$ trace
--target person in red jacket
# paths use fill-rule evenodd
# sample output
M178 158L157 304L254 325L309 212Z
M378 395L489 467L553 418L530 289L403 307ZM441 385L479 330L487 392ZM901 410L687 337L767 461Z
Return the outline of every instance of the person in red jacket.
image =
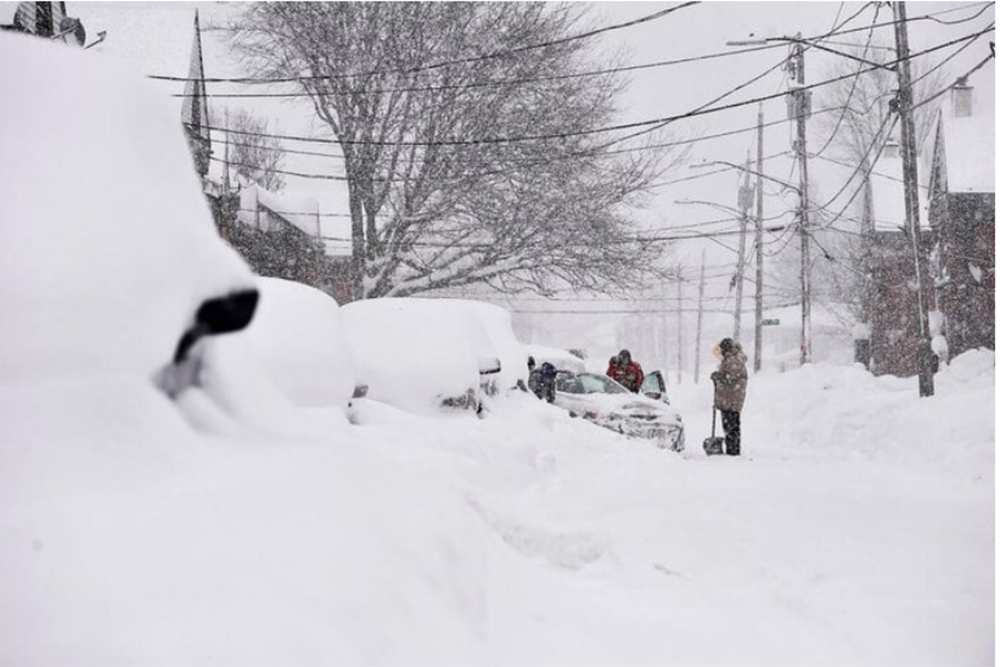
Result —
M636 362L632 360L630 352L624 348L619 354L610 359L606 375L619 383L634 393L639 393L641 387L644 379L644 374L640 365Z

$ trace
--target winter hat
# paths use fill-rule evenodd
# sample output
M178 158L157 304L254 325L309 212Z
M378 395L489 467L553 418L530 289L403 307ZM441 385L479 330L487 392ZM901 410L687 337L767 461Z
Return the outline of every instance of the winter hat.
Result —
M731 338L723 338L719 345L721 351L724 355L729 353L734 350L736 344L734 342Z

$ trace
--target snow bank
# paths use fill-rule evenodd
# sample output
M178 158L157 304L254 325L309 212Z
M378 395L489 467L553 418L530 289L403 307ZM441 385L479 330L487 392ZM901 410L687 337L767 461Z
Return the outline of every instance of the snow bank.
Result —
M231 248L220 242L176 115L150 84L88 52L6 32L0 38L0 85L6 102L0 106L0 199L3 209L0 230L0 312L13 326L0 327L0 374L8 378L49 373L132 372L150 376L168 361L201 300L251 285L251 272Z
M480 656L483 610L483 524L477 514L448 483L414 476L343 426L334 429L328 413L297 409L256 364L239 356L240 338L218 337L204 342L203 388L188 389L174 403L155 388L150 377L173 356L177 342L203 298L254 285L251 273L215 232L172 102L95 54L17 35L1 34L0 81L5 97L0 109L0 307L6 322L0 333L0 664L283 664L468 662ZM268 300L266 287L261 331L247 336L283 346L273 321L283 306L309 306L320 338L332 322L303 301ZM307 356L308 330L282 329L302 347L294 351ZM279 362L297 384L308 369L287 365ZM313 358L328 369L334 360L322 355Z
M961 354L935 376L935 396L919 399L917 378L875 377L859 365L810 364L785 373L765 371L751 377L743 417L744 442L758 456L778 457L790 456L847 461L869 461L937 476L942 474L992 482L994 475L995 416L993 410L995 387L995 355L990 350L976 350ZM680 408L690 429L704 423L705 436L689 433L694 442L708 435L711 387L704 384L671 386L672 403Z

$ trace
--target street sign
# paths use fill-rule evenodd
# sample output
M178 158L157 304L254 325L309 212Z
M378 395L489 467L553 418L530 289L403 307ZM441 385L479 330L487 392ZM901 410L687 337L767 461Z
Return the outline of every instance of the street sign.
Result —
M761 326L775 326L780 324L780 319L776 318L769 319L761 319Z

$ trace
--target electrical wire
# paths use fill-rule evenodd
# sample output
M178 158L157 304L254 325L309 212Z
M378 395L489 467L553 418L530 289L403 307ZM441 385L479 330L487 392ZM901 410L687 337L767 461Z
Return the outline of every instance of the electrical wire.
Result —
M395 70L372 70L343 74L265 78L253 77L221 77L203 78L181 77L162 75L148 75L151 79L174 82L202 81L208 83L266 84L302 82L306 81L331 80L392 74L407 74L420 71L440 68L447 65L460 64L505 56L522 51L546 47L558 43L580 39L623 28L639 23L655 19L679 9L699 3L690 2L629 22L615 25L560 40L495 52L490 54L453 60L421 67ZM739 55L751 52L782 48L785 44L773 44L737 51L719 52L671 62L667 60L661 64L652 63L647 66L655 67L670 64L681 64L702 60ZM868 2L854 14L832 30L817 36L803 38L802 42L827 41L829 37L855 33L864 28L846 30L842 29L871 5L876 3ZM969 8L962 7L906 18L907 23L931 19L937 16ZM886 22L874 27L883 27L892 26L895 22ZM501 85L506 82L501 81L496 84Z
M852 82L850 90L840 115L829 137L824 145L819 150L812 154L812 157L823 154L837 136L837 133L849 109L857 86L860 80L860 66L859 71ZM874 26L868 32L867 40L862 52L862 57L867 56L869 48L871 44L874 33ZM872 22L872 27L877 22L880 11L880 5L876 5L876 10Z
M772 44L738 50L733 50L683 58L581 72L514 79L496 79L487 81L458 84L450 84L367 89L352 91L352 94L374 95L407 92L435 92L445 90L458 90L539 83L645 70L735 56L777 48ZM202 96L213 98L282 98L312 97L314 93L304 92L286 92L282 93L211 93ZM149 79L182 81L185 79L149 75ZM170 97L181 98L198 96L198 93L175 93ZM272 83L271 79L261 83ZM212 78L203 80L211 83Z
M885 144L899 116L892 116L893 121L887 131L885 126L889 124L890 114L883 117L880 125L874 134L873 138L864 155L852 172L847 178L843 186L824 204L815 208L815 210L826 210L847 188L850 183L869 160L884 131L887 138L882 141L881 149ZM869 176L874 168L875 160L871 160L870 165L865 174L865 179Z
M968 22L974 20L980 16L994 4L990 2L985 4L980 11L973 15L956 21L947 21L935 18L932 16L927 17L932 21L944 25L956 25ZM955 9L951 11L957 11L960 9Z
M397 146L457 146L491 144L501 144L528 141L554 140L637 128L652 125L661 125L678 120L716 113L755 104L784 96L785 92L748 99L739 102L708 108L703 108L665 117L578 131L506 137L489 137L462 140L458 139L440 141L384 141L320 139L290 135L257 134L263 136L298 141L329 143L338 143L342 145ZM992 30L992 25L988 29L911 54L906 58L894 60L890 65L895 65L904 60L911 60ZM853 77L859 74L852 73L801 86L800 90L813 89ZM860 72L865 73L883 66L869 68ZM202 126L203 129L220 130L216 127ZM245 134L253 134L248 132L235 132Z
M911 111L916 109L929 103L941 96L960 84L994 58L993 54L991 53L963 75L957 78L955 82L939 92L917 104L912 105Z
M700 4L700 1L691 1L626 22L600 28L575 35L535 44L522 46L481 55L438 62L427 65L388 71L380 70L334 75L279 77L268 79L249 77L227 78L205 78L201 81L216 83L242 83L246 84L265 83L285 83L307 81L334 80L389 74L407 74L438 69L454 65L480 62L558 45L626 28L659 19L681 9ZM149 75L152 79L170 81L181 81L198 80L185 77L174 77L159 75Z
M345 176L297 172L276 168L268 170L278 174L293 176L301 178L325 180L330 180L348 182L349 178ZM213 156L209 156L209 160L224 164L228 163L230 166L243 167L253 169L259 169L259 166L236 162Z

